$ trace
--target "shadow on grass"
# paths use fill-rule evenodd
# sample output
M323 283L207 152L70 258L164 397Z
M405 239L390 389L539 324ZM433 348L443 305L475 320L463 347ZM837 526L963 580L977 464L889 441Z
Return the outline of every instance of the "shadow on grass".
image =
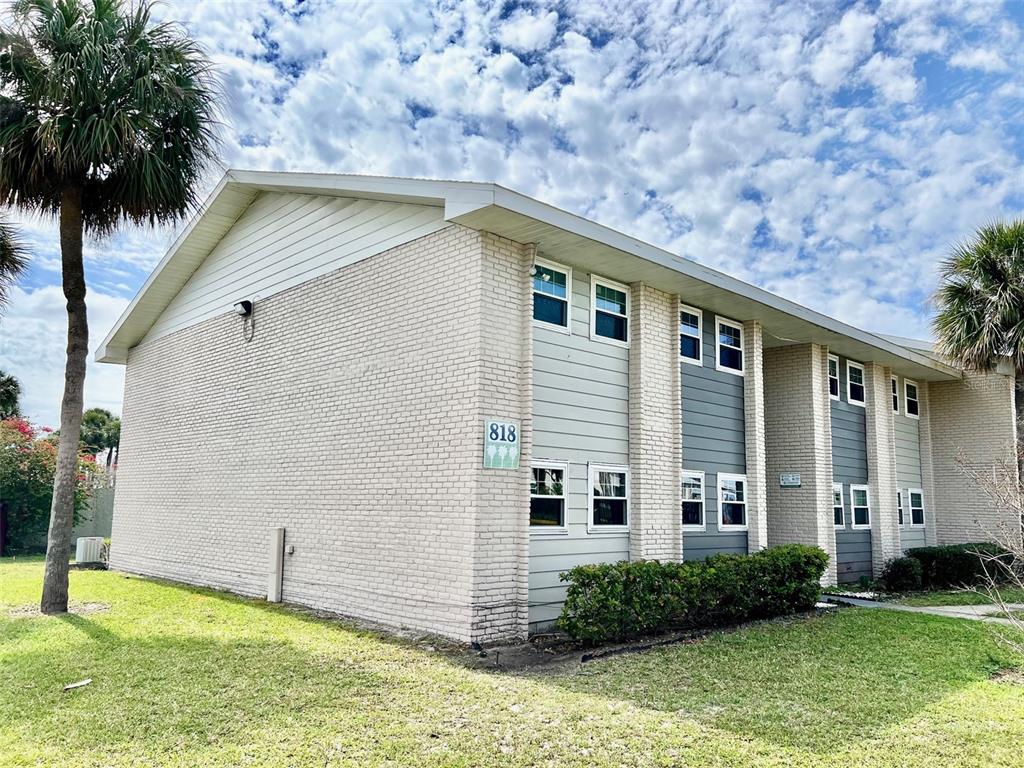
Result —
M753 736L777 745L829 753L914 718L923 709L967 687L988 679L995 669L1013 663L980 623L920 615L846 608L833 615L763 625L735 632L714 634L697 642L586 665L575 673L547 680L548 684L614 700L628 700L646 709L683 714L713 727L745 737Z

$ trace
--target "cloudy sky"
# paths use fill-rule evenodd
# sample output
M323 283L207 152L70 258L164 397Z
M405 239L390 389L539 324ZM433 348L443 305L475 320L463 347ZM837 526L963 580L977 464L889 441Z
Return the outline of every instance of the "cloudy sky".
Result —
M926 335L936 264L951 243L993 217L1018 214L1024 201L1022 109L1024 93L1021 4L933 2L820 3L581 3L537 4L381 3L274 2L168 2L159 13L181 21L207 48L222 73L226 91L223 166L492 180L629 233L872 331ZM48 221L24 221L35 259L0 326L0 367L21 379L27 414L44 424L56 424L62 383L64 321L55 233ZM102 339L173 238L171 231L134 231L88 246L87 259L93 347ZM86 403L120 410L122 368L90 364ZM209 186L223 170L211 169Z

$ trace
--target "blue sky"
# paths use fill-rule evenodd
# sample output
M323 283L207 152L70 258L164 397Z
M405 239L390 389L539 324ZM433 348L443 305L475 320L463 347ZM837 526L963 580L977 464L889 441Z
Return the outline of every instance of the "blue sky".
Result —
M504 3L388 3L345 5L314 2L165 3L158 13L181 22L206 46L222 74L225 90L222 167L210 168L210 187L225 167L346 172L493 180L713 266L871 331L926 335L937 264L951 243L994 217L1018 215L1024 201L1022 4L893 1L869 3ZM42 423L55 424L61 391L64 323L55 232L49 221L23 220L36 257L0 327L0 366L23 381L25 411ZM102 339L171 241L174 232L138 230L88 245L87 258L93 347ZM92 364L86 390L87 403L120 410L123 369Z

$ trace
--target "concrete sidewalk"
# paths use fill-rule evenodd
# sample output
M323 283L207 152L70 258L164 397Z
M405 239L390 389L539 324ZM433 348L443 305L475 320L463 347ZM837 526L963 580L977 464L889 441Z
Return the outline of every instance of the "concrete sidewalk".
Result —
M866 608L874 608L898 611L927 614L995 623L1013 626L1012 622L1004 617L993 615L1001 613L1002 609L996 605L932 606L909 606L888 602L844 596L840 594L822 594L822 600L842 605L848 605ZM1024 611L1024 604L1018 603L1006 604L1006 610L1013 612Z

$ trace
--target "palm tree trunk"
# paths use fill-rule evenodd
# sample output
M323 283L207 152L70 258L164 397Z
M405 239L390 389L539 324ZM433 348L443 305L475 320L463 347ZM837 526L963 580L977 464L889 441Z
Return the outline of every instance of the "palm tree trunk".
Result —
M44 614L63 613L67 611L70 546L78 468L79 442L83 410L83 394L88 348L88 327L85 302L86 292L82 249L83 239L82 192L81 187L69 186L62 193L59 222L62 263L62 278L68 317L68 336L64 393L61 408L60 434L48 536L41 609Z

